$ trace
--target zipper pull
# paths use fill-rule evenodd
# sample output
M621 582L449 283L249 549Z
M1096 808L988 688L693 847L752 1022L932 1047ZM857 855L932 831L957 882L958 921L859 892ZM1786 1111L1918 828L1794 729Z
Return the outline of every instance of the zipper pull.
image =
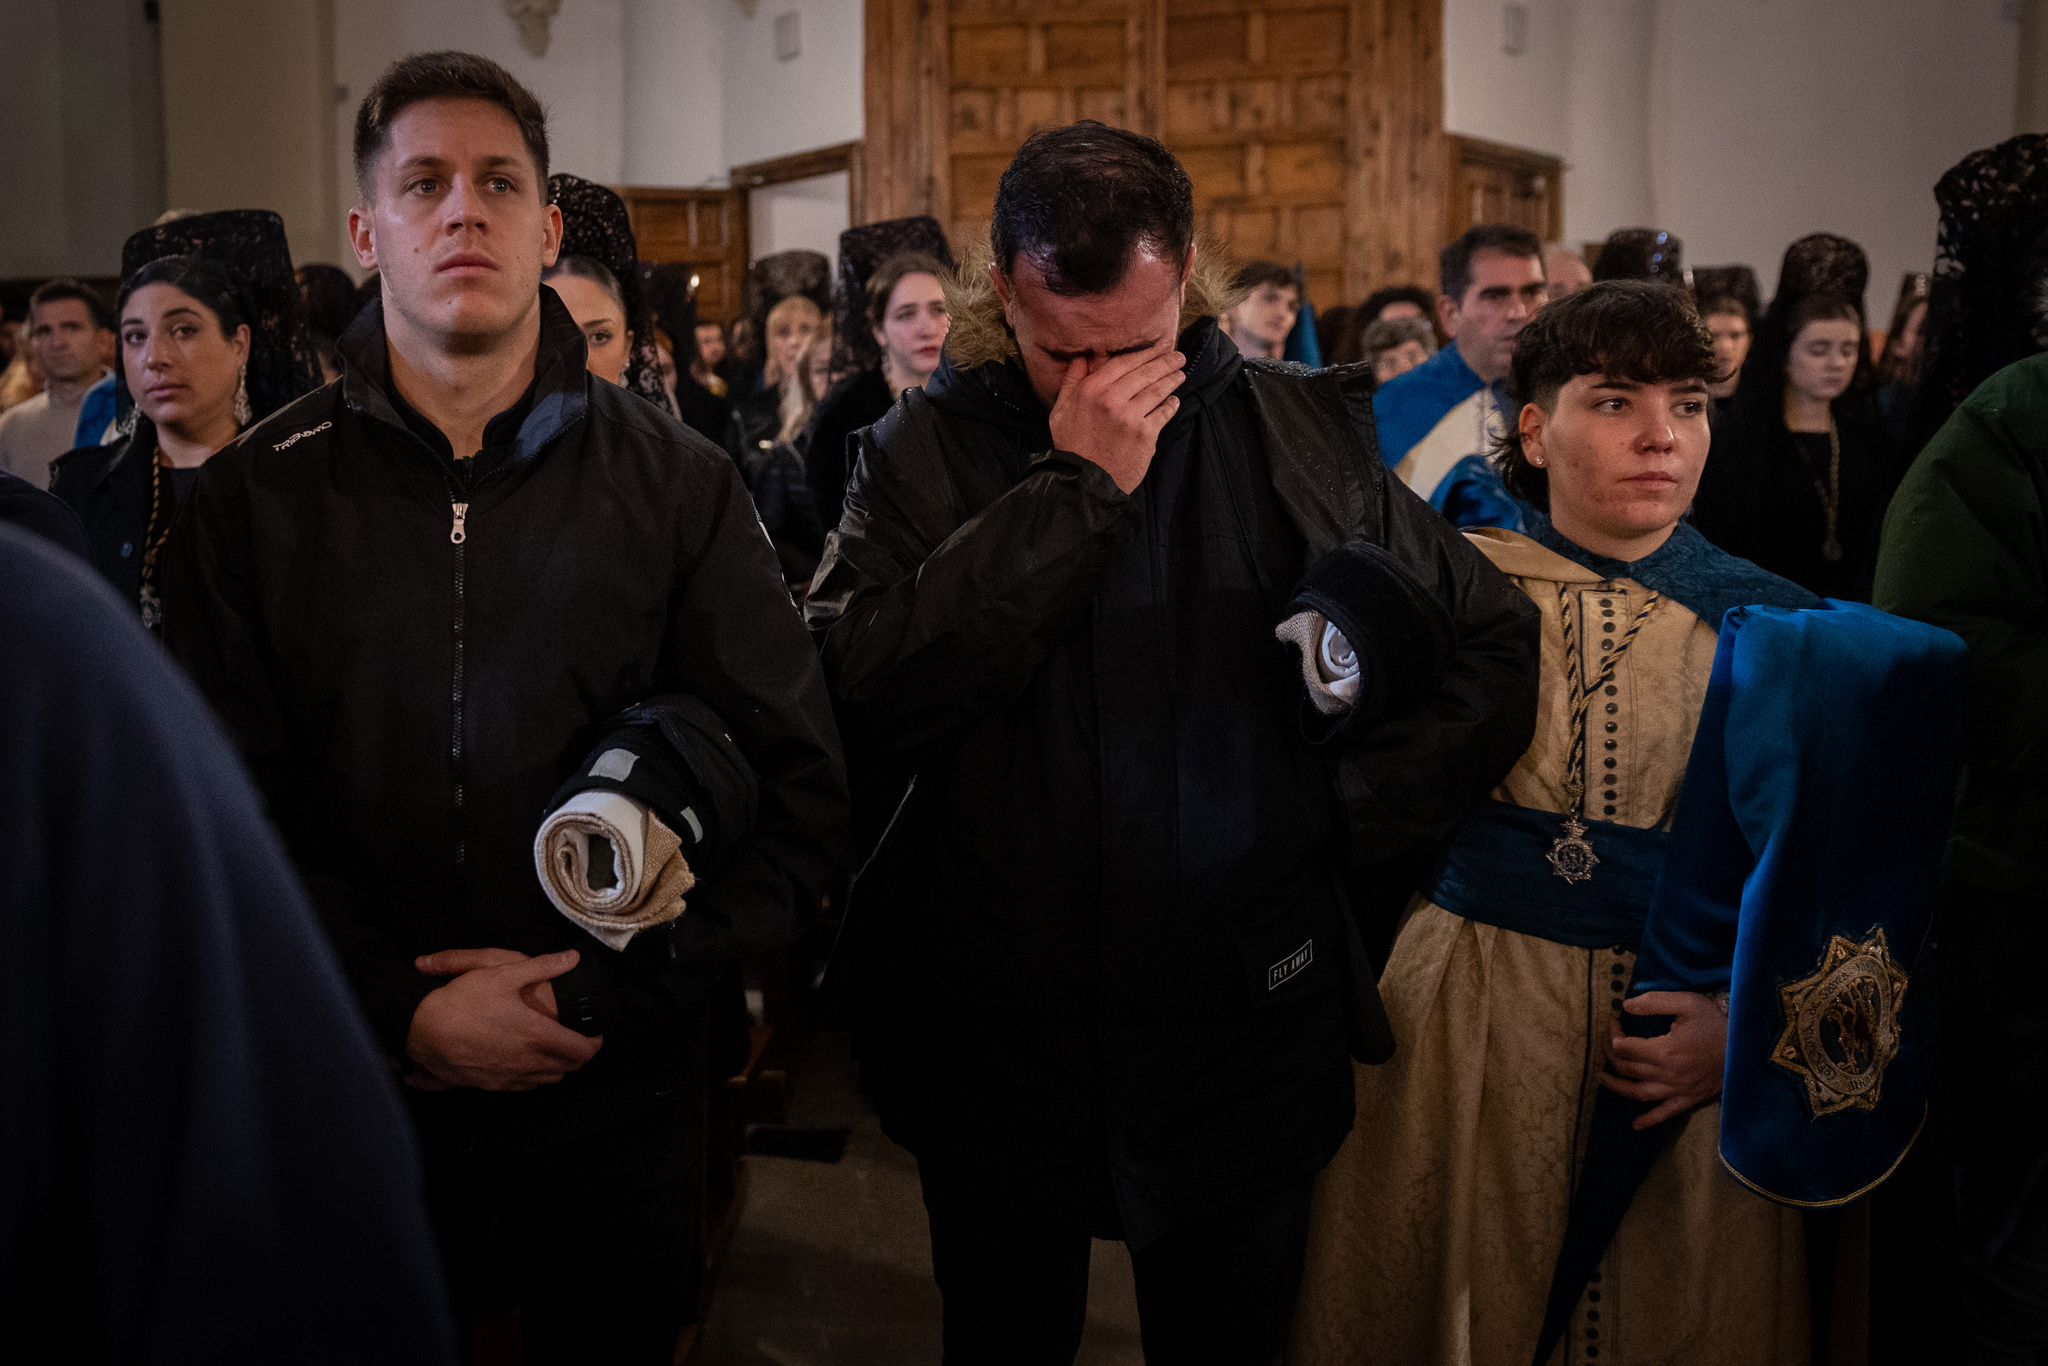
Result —
M469 506L468 502L454 502L452 506L452 522L450 536L450 542L455 545L463 545L466 540L466 518Z

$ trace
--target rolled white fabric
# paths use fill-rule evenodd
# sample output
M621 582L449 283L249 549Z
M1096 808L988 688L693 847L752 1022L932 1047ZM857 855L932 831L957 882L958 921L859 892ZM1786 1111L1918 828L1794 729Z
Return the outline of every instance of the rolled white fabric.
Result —
M1303 610L1285 620L1274 632L1278 640L1296 646L1309 699L1321 715L1337 715L1356 705L1361 685L1361 670L1355 651L1342 633L1319 613Z
M640 803L613 791L591 790L573 796L545 820L535 839L535 864L542 885L556 909L612 949L621 951L641 931L675 920L685 912L684 895L696 885L676 834Z

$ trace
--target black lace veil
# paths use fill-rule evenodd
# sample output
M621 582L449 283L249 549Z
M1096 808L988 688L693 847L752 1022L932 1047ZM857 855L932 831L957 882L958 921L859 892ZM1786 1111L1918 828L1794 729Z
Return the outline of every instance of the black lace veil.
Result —
M744 348L734 347L743 366L758 374L765 356L765 330L768 313L785 298L800 294L810 299L825 317L832 318L831 263L823 253L805 249L794 249L767 255L754 262L746 274L743 291L743 320L749 324Z
M635 238L625 202L609 188L568 173L556 173L549 178L550 196L563 215L563 233L560 256L583 256L605 266L619 284L627 325L633 333L633 345L624 375L624 387L673 415L674 409L661 382L653 315L647 304Z
M1920 390L1908 428L1910 448L1917 452L1976 387L1999 370L2040 351L2041 287L2048 279L2048 134L2027 134L1972 153L1941 177L1933 191L1940 213L1928 314L1923 329Z
M1681 239L1665 231L1642 226L1615 230L1605 240L1592 271L1594 282L1613 280L1646 280L1686 287L1692 282L1683 264L1683 245Z
M1741 264L1698 267L1693 272L1695 296L1701 303L1720 298L1733 298L1745 306L1752 327L1760 320L1763 310L1759 281L1753 267Z
M848 375L879 366L882 359L866 317L868 280L882 264L899 255L915 253L933 257L951 271L957 264L942 228L935 218L921 215L852 227L840 235L836 303L836 321L833 366L835 373Z
M246 380L253 423L322 384L315 346L301 314L300 297L282 218L270 210L230 210L183 217L134 232L123 245L120 279L125 281L149 263L170 256L194 255L213 261L227 269L252 334ZM126 386L124 365L115 365L117 414L124 429L132 422L133 399Z
M696 338L697 309L692 267L684 264L670 263L654 264L643 262L641 268L642 289L657 328L668 335L679 375L687 374L697 361L699 355Z
M1825 293L1843 298L1855 305L1861 319L1858 365L1851 383L1850 396L1867 391L1872 371L1865 299L1869 277L1868 257L1860 246L1849 239L1829 233L1815 233L1798 239L1787 248L1782 261L1777 289L1767 310L1755 326L1753 345L1744 365L1737 398L1762 414L1778 413L1786 383L1785 366L1793 338L1789 333L1789 321L1795 306L1808 297Z

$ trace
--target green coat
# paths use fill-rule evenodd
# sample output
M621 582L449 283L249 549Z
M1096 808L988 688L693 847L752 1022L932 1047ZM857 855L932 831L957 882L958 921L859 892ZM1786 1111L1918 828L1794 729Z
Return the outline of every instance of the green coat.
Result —
M2048 897L2048 354L2016 363L1986 380L1949 418L1905 477L1890 508L1883 532L1873 600L1884 610L1951 629L1965 639L1970 652L1963 777L1948 857L1949 875L1966 886L2037 900Z

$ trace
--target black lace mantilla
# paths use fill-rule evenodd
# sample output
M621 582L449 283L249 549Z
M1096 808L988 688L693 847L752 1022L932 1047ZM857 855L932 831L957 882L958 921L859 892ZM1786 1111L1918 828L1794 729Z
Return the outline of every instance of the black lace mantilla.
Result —
M1847 298L1865 319L1857 368L1851 382L1852 395L1868 390L1873 366L1868 343L1865 298L1869 277L1868 257L1858 243L1831 233L1815 233L1798 239L1787 248L1782 260L1777 290L1767 310L1754 330L1754 343L1743 367L1739 398L1764 413L1777 413L1786 382L1785 367L1792 339L1786 327L1793 309L1806 297L1825 293Z
M632 349L624 375L625 387L673 416L675 410L661 381L653 312L648 306L636 241L625 202L609 188L568 173L557 173L549 178L550 196L564 218L560 256L582 256L604 265L618 281L622 293L627 326L633 334ZM677 365L687 367L688 361L679 356ZM671 332L678 347L684 343Z
M1760 319L1763 309L1760 285L1755 270L1746 264L1730 264L1699 267L1693 271L1695 295L1702 302L1720 298L1732 298L1744 304L1752 325Z
M921 215L852 227L841 234L839 241L834 367L835 373L850 374L878 366L882 359L865 316L867 284L877 269L896 255L915 253L931 256L951 271L957 264L941 225L933 217Z
M1681 239L1666 231L1644 227L1621 228L1609 234L1601 249L1592 274L1595 281L1620 280L1648 280L1685 287L1691 280L1683 265L1683 245Z
M831 262L823 253L805 249L794 249L767 255L754 262L746 274L743 291L743 314L751 328L740 361L746 366L758 368L765 354L765 330L768 313L783 299L800 294L812 301L827 318L832 316L831 283Z
M2040 351L2041 287L2048 279L2048 134L2027 134L1970 154L1941 177L1933 191L1940 213L1928 315L1924 332L1921 388L1910 430L1917 450L1977 386L1999 370Z
M253 421L258 421L323 383L312 339L301 314L300 298L283 221L275 211L250 209L190 215L140 230L127 238L122 251L121 278L125 281L144 266L168 256L196 255L225 267L252 332L247 384ZM125 380L125 367L117 366L116 408L125 427L134 409Z

